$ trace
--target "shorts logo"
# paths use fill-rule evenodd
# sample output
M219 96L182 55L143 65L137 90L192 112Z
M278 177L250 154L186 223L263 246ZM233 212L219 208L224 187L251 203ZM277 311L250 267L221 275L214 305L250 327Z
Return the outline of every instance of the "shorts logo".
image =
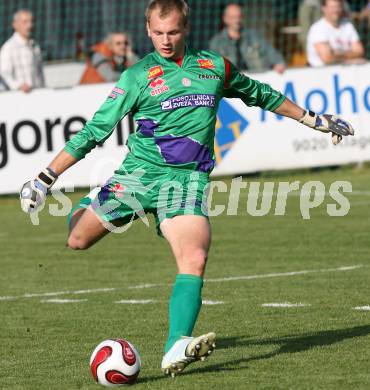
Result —
M148 70L148 79L153 79L162 76L164 73L163 68L160 66L156 66L151 68Z
M182 80L182 84L187 87L190 87L192 85L191 80L187 78L183 78Z
M203 107L214 108L216 104L216 95L206 94L194 94L190 95L185 95L169 99L161 102L161 111L168 111L177 109L181 108L192 107Z
M215 67L212 61L208 59L199 59L197 60L200 66L200 68L209 69L214 69Z
M115 193L115 196L118 197L122 197L123 195L123 191L125 191L126 187L119 183L117 183L109 190L114 193Z
M126 92L122 89L117 87L114 87L109 96L110 98L115 99L120 95L126 94L124 93Z
M149 85L150 88L152 88L152 91L150 92L151 96L156 96L166 92L170 89L169 88L166 84L165 86L165 80L161 78L157 78L157 79L151 81Z

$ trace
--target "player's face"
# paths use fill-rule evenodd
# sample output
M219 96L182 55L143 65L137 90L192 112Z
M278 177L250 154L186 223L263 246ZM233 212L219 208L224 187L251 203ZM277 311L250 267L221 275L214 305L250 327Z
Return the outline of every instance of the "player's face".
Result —
M342 1L336 0L327 0L325 6L322 7L322 10L324 17L332 23L336 23L342 18L343 14L343 6Z
M14 30L18 32L19 34L25 38L29 38L32 32L33 26L33 19L32 14L25 12L20 14L19 14L13 24Z
M149 22L147 24L148 35L152 41L155 49L163 58L173 58L175 59L180 58L184 55L185 39L187 32L186 26L184 26L182 16L177 10L170 13L165 18L160 18L160 12L158 8L152 11Z

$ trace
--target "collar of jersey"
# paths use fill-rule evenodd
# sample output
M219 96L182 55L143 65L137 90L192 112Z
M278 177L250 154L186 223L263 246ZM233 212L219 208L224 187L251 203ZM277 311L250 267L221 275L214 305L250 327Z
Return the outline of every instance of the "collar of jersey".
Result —
M188 58L191 56L191 50L187 47L189 46L185 45L185 51L184 56L181 67L179 67L177 63L171 59L168 59L163 57L156 51L154 51L154 56L157 61L162 64L167 66L171 66L179 68L183 68L186 67Z

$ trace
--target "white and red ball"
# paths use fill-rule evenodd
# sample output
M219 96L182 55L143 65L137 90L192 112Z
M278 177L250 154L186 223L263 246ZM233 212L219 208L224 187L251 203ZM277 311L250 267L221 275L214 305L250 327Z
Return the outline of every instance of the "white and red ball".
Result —
M118 387L127 384L131 384L135 382L139 374L141 366L140 356L134 346L126 340L122 339L110 339L102 342L96 347L91 356L90 363L91 372L96 382L107 387Z

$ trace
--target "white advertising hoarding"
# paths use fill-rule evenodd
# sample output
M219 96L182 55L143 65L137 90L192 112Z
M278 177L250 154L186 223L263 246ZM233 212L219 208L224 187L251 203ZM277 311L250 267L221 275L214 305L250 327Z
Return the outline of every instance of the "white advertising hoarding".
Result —
M352 123L356 131L355 137L347 137L336 148L331 144L329 136L312 130L290 119L278 117L274 114L257 108L248 108L239 99L222 100L218 114L215 149L217 162L213 175L239 174L264 170L300 168L342 164L370 160L370 64L358 66L337 66L318 69L305 68L289 70L283 75L270 72L251 76L270 84L300 105L320 113L324 112L342 115ZM90 118L112 89L113 84L100 84L57 90L37 90L29 94L10 92L0 93L0 194L16 193L24 182L32 178L45 167L73 134L82 128L84 122ZM130 129L129 119L125 118L104 145L95 149L81 161L66 172L58 181L58 185L91 186L103 183L120 163L126 152L124 144Z
M257 108L248 108L237 98L221 103L218 125L216 127L216 154L219 159L219 163L214 171L214 175L246 173L264 170L283 169L337 165L370 160L370 64L360 66L339 66L314 69L310 68L290 70L281 76L272 72L258 75L258 79L270 84L301 106L319 113L329 113L341 115L352 123L356 133L355 137L346 137L337 147L332 144L329 136L310 129L294 121ZM226 128L232 128L237 137L227 139L229 134Z
M39 171L49 164L52 159L64 146L66 141L82 128L85 121L91 118L94 113L112 90L114 84L100 84L88 86L81 86L70 89L50 90L46 89L33 91L30 95L17 92L0 93L0 194L18 192L23 182L35 177ZM126 151L125 142L127 138L129 129L129 120L126 116L103 146L98 146L82 160L68 170L58 181L58 186L63 187L64 185L85 186L100 184L110 177L113 171L124 158Z

